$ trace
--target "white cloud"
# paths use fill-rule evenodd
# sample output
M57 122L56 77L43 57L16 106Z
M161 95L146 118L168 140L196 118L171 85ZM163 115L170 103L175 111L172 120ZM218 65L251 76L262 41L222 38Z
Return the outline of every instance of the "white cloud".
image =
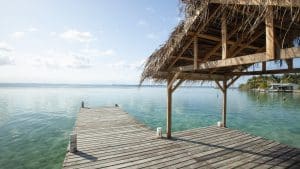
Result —
M148 22L144 20L139 20L137 24L139 26L148 26Z
M0 42L0 66L6 65L10 65L14 64L14 58L12 57L13 53L13 48L9 45L3 42Z
M18 32L14 32L12 35L12 37L16 39L20 39L24 37L25 36L25 32L19 31Z
M95 57L102 56L114 56L116 54L115 50L111 49L103 50L104 51L96 49L92 49L88 48L89 49L84 49L80 51L83 53L83 54Z
M38 29L34 27L30 27L26 30L29 32L34 32L38 31Z
M48 34L51 36L56 36L57 34L57 32L53 32L55 31L51 32Z
M72 41L87 42L91 41L92 39L92 34L89 32L81 32L74 29L73 29L65 31L61 34L60 35L61 38Z
M11 46L4 42L0 42L0 50L7 51L7 52L11 52L13 49Z
M156 12L154 8L150 7L147 7L146 10L147 11L150 13L155 13Z
M147 38L152 40L156 40L160 37L156 34L154 33L150 33L146 35Z
M42 55L44 56L33 56L32 59L33 57L32 65L35 67L43 67L51 69L66 69L64 68L80 69L88 68L92 67L91 61L91 57L89 56L83 55L79 53L71 53L73 52L65 53L60 53L53 51L49 51L45 54Z
M129 63L128 62L123 60L110 64L109 66L115 70L125 71L127 70L136 71L141 69L142 68L145 61L145 59L141 60L135 62Z
M102 51L98 54L101 56L111 56L115 55L116 52L114 50L110 49L107 50L103 51Z

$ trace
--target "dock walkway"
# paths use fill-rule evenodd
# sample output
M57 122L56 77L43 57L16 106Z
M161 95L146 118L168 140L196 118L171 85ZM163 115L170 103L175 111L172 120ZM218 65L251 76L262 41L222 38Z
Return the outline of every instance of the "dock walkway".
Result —
M62 168L164 168L246 168L300 168L300 149L294 148L269 140L239 131L226 128L221 128L214 126L194 129L178 132L174 132L171 140L156 138L156 133L137 121L127 113L118 108L106 107L96 109L81 109L78 115L74 130L77 132L77 142L78 152L74 153L67 153Z

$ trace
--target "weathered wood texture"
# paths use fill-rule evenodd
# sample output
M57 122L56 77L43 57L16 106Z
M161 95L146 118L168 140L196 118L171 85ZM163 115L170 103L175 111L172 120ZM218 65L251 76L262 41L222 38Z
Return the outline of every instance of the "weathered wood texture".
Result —
M201 128L178 132L173 133L172 139L160 139L156 138L156 133L138 122L118 108L110 108L90 109L84 108L79 112L75 128L77 133L78 153L67 153L64 161L63 168L273 168L300 168L300 149L292 148L282 144L235 130L213 126L205 128Z

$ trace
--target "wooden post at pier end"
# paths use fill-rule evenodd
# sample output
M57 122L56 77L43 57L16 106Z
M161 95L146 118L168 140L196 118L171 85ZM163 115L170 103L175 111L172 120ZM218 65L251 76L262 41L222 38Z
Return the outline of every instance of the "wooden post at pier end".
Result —
M71 135L70 133L69 147L69 151L70 153L74 153L77 152L77 134L76 133L72 133Z
M81 104L81 108L84 108L84 101L82 101Z

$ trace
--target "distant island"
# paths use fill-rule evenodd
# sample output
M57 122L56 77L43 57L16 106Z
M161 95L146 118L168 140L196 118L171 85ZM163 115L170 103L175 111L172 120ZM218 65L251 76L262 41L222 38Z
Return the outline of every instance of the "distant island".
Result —
M268 76L254 76L247 81L246 83L242 84L239 85L239 89L242 90L259 90L263 91L268 90L273 90L275 86L276 87L281 87L292 86L292 89L287 89L290 90L300 90L300 74L295 74L291 75L289 74L285 74L287 75L282 75L278 76L274 75Z

